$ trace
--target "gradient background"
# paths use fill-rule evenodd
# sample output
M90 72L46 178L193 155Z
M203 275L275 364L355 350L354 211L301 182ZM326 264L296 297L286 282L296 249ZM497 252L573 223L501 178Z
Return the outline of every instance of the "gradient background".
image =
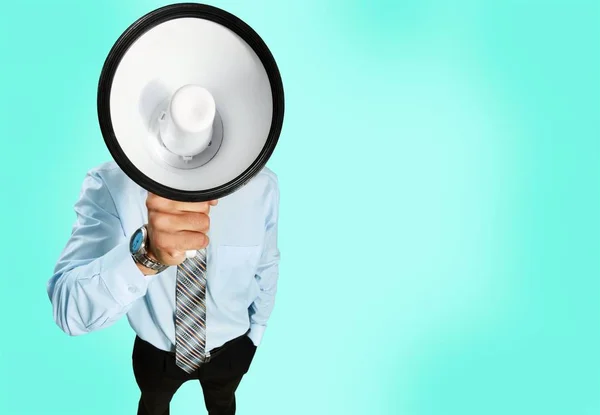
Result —
M348 0L275 1L213 1L246 21L261 34L279 63L286 90L286 117L281 141L268 165L281 179L280 248L283 256L277 305L253 366L238 391L240 414L564 415L600 415L600 4L596 1L398 1ZM102 140L96 118L96 86L103 60L116 39L133 20L167 2L147 0L74 1L12 1L0 11L0 177L2 200L0 314L3 335L0 344L0 414L134 414L138 397L130 363L133 334L125 319L108 330L70 339L54 325L45 287L75 218L73 210L86 170L110 158ZM205 413L198 382L188 382L175 396L172 414Z

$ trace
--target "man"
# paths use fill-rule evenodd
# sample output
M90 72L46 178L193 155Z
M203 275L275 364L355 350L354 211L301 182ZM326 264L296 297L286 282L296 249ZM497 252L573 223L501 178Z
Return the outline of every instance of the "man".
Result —
M77 219L47 287L57 325L69 335L80 335L108 327L125 315L136 334L132 357L134 375L141 392L137 415L163 415L169 413L169 404L176 390L186 381L198 378L202 388L206 407L210 415L234 414L236 410L235 392L243 376L247 373L272 311L277 287L279 259L277 240L279 189L276 175L266 167L243 187L218 201L185 203L168 200L147 192L130 180L113 161L90 170L86 176L75 209ZM196 257L185 259L187 250L197 250Z

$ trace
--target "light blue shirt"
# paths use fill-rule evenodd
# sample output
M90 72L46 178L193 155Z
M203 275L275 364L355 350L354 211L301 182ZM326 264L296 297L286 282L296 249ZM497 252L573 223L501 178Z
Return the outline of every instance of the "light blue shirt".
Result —
M80 195L74 207L77 217L70 237L58 260L52 277L47 284L47 291L52 304L54 320L63 331L74 336L107 328L126 315L131 326L138 336L165 351L175 351L175 292L177 267L173 266L156 275L145 276L135 264L129 250L129 237L141 226L147 222L146 191L129 179L114 162L108 162L90 170L84 180ZM280 255L277 244L279 193L277 176L266 167L241 189L221 199L210 211L209 244L207 248L206 350L211 350L250 330L249 336L255 345L259 345L273 309L277 286Z

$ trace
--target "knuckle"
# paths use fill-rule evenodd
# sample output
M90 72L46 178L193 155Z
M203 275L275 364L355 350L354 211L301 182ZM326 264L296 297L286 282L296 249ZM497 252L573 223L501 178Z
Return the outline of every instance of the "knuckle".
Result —
M203 240L202 238L202 234L198 233L195 233L190 239L190 241L189 248L198 249L201 245Z
M198 215L194 213L187 213L185 217L188 230L192 230L199 226L199 215Z
M177 252L173 252L171 256L172 257L172 261L174 264L178 264L182 262L185 258L185 253L180 251L175 251Z
M210 206L209 202L202 202L200 206L200 212L205 213L207 213L209 210Z
M194 224L196 229L198 230L202 230L207 229L208 225L208 220L206 215L202 214L197 214L199 215L195 215L195 219Z
M188 249L201 249L203 245L204 241L204 234L197 232L196 232L191 235L190 235L187 246L185 247L186 251Z
M146 199L146 205L149 209L154 207L156 204L156 197L152 194L148 194L148 196Z
M180 252L176 249L171 249L173 248L166 250L166 254L172 259L174 259L178 256L178 252Z
M202 233L200 233L199 239L199 243L201 247L205 247L207 243L208 239L208 237L206 234Z
M164 211L168 210L169 205L168 204L168 200L161 197L153 194L149 194L146 200L146 205L149 211Z

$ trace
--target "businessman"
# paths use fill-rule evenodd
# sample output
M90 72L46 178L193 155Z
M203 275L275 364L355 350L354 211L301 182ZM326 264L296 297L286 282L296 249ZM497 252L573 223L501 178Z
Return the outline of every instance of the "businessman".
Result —
M273 309L277 286L280 254L277 243L279 191L277 176L266 167L242 188L218 201L187 203L172 201L147 192L130 180L113 161L91 169L85 177L79 198L75 204L76 219L69 239L57 262L54 273L47 286L55 322L67 334L75 336L107 328L125 315L136 334L132 354L133 372L141 393L137 415L169 415L169 404L177 389L187 380L198 379L203 392L205 405L210 415L234 414L236 410L235 392L242 378L248 371ZM196 250L195 256L186 257L187 250Z

